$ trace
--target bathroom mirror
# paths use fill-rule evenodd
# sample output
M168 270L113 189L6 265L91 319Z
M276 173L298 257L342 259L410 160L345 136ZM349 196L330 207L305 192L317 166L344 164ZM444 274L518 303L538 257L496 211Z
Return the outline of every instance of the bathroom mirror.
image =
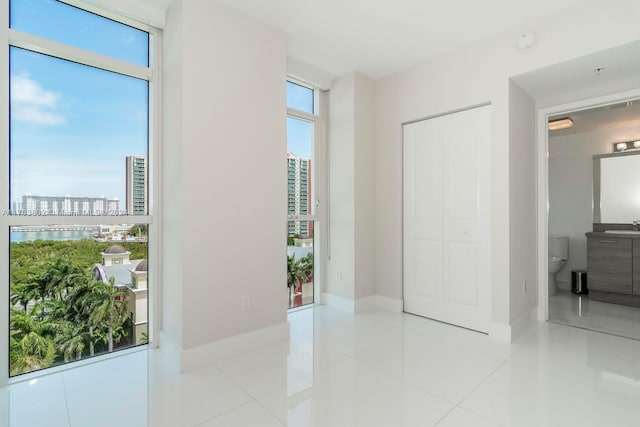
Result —
M627 152L598 155L593 155L593 223L610 223L629 224L636 220L640 220L640 151Z

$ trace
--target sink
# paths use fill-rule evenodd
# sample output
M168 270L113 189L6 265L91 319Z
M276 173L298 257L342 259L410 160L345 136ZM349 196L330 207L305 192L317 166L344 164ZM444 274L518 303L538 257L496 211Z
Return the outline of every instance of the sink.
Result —
M640 231L628 230L606 230L603 232L608 233L623 234L627 234L640 235Z

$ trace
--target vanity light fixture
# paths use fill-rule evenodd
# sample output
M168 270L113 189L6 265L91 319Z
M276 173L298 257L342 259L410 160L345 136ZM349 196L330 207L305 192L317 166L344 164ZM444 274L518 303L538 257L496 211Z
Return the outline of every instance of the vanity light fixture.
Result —
M640 150L640 140L635 140L637 141L633 141L621 142L613 143L613 151L614 153L627 151L628 150Z
M573 120L567 117L567 118L560 119L551 121L548 124L548 129L551 131L569 128L573 126Z

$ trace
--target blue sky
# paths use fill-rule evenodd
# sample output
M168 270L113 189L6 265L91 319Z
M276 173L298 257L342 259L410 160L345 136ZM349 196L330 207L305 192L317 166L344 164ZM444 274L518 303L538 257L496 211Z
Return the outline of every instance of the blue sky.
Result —
M24 194L47 196L81 196L119 198L121 210L125 208L125 156L148 156L148 112L149 82L85 66L14 47L10 51L11 103L11 202L20 201ZM149 34L52 0L11 0L11 27L17 30L144 66L148 66ZM298 157L311 158L313 143L313 123L287 117L287 149ZM287 82L287 106L313 113L313 90Z
M313 143L313 123L302 120L289 117L287 119L287 144L288 150L298 157L311 158ZM294 108L309 113L313 113L313 91L309 89L287 81L287 107Z
M120 208L124 209L125 185L125 157L131 155L148 156L148 82L85 66L17 48L10 48L11 101L11 201L21 200L22 194L46 195L99 196L120 198ZM11 12L11 23L13 28L146 66L148 59L148 34L132 28L118 25L110 21L51 0L13 0Z
M311 158L313 135L313 124L309 122L301 120L295 118L287 117L287 150L295 155L295 156L305 158Z

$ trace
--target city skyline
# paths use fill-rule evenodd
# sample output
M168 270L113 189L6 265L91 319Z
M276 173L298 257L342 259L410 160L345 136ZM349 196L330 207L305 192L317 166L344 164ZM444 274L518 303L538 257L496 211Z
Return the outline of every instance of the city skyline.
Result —
M106 195L125 201L125 157L133 155L146 157L148 153L149 90L148 82L55 58L18 48L12 47L10 51L10 118L11 122L10 135L10 192L12 205L25 194L52 195Z
M48 195L25 193L20 196L12 195L11 209L16 213L23 211L37 212L41 215L79 215L83 212L90 211L92 215L99 211L107 215L143 215L147 214L148 197L147 178L147 158L143 156L125 156L125 187L126 198L123 200L117 197L93 194L79 195L72 194L56 195ZM87 202L91 207L81 205ZM124 202L124 206L120 206L120 201Z

